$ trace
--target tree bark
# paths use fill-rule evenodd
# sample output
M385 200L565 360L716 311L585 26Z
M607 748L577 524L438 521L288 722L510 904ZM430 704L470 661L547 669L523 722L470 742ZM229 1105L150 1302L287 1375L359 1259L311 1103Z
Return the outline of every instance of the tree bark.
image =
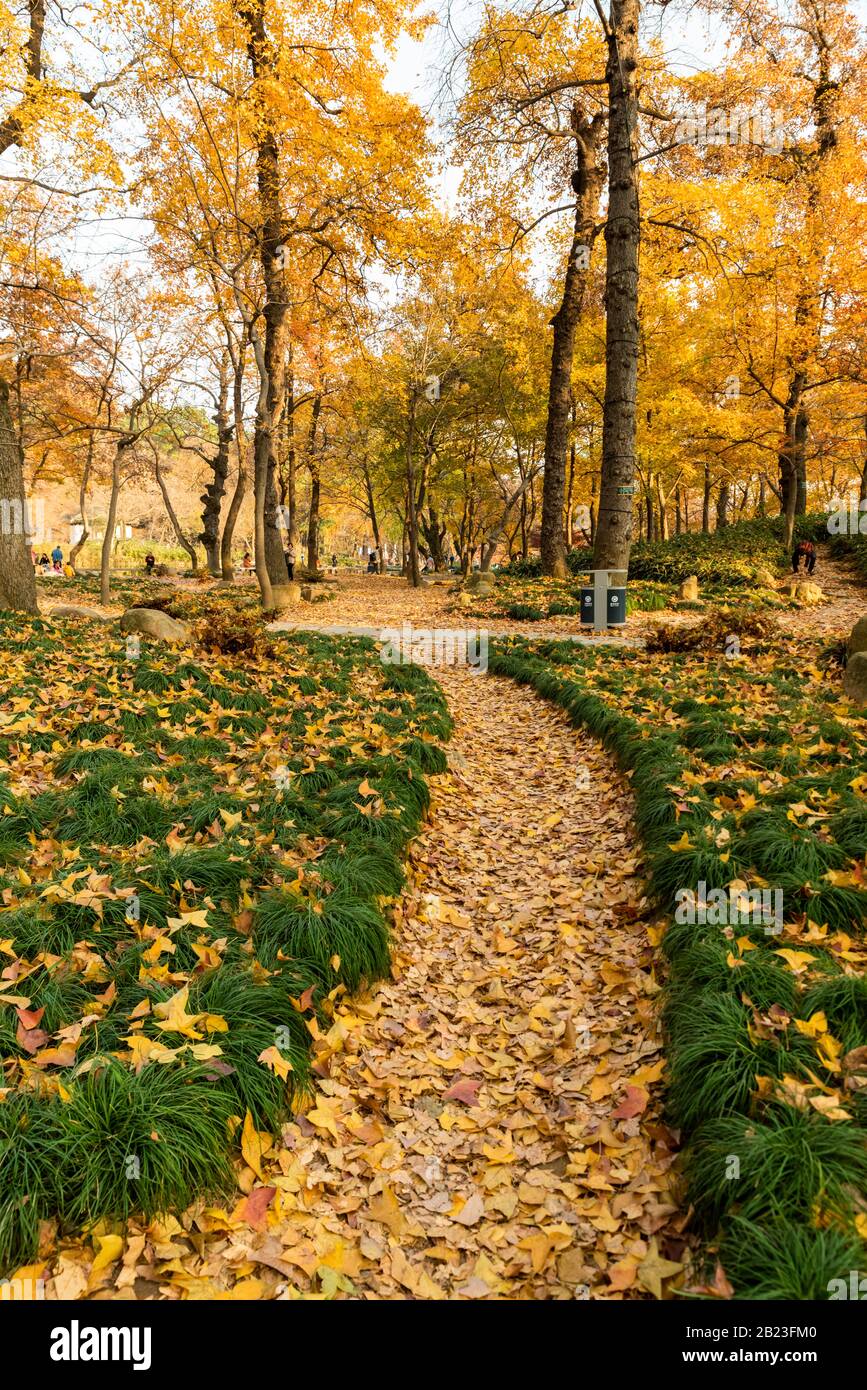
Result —
M27 533L28 518L22 452L13 426L10 408L8 383L0 377L0 499L2 503L2 524L0 528L0 608L8 611L38 613L35 576Z
M262 219L260 253L265 289L264 317L265 333L256 355L260 381L254 440L254 487L256 499L256 569L264 608L274 606L274 588L288 585L288 575L276 519L276 432L283 403L283 372L285 364L285 326L289 308L284 282L283 218L279 150L279 132L268 89L280 83L278 52L266 33L266 0L240 0L239 13L249 28L248 55L259 102L257 130L255 141L258 196Z
M100 600L103 606L110 604L110 566L116 521L122 469L123 458L127 449L133 446L134 440L133 436L124 436L117 443L112 461L111 487L108 512L101 550L100 579Z
M311 483L307 538L307 567L313 574L318 570L319 552L319 519L321 492L321 479L319 461L317 454L317 433L322 401L321 393L317 393L313 402L307 449L307 460Z
M79 512L81 519L82 529L80 537L72 546L69 557L69 563L74 568L76 560L87 540L89 535L89 526L87 518L87 490L92 464L94 449L94 432L92 429L89 433L88 447L79 488Z
M564 540L564 510L572 399L572 372L575 337L584 302L594 228L605 171L598 154L605 119L600 112L588 121L575 105L572 112L572 127L575 135L576 163L573 180L576 196L575 218L561 304L552 320L553 336L546 429L541 529L542 573L560 578L567 576L566 551Z
M408 576L414 588L418 588L421 584L418 550L418 528L415 491L416 486L414 452L415 438L416 394L411 382L410 384L409 417L408 422L406 452L407 510L407 526L409 551Z
M219 577L221 573L220 518L229 467L229 454L233 431L228 408L228 368L226 362L220 362L219 391L214 421L217 427L217 452L210 465L213 476L200 499L203 505L202 520L202 531L198 537L205 549L208 570L212 576Z
M635 75L638 59L639 0L611 0L607 42L608 124L608 176L609 202L606 226L606 376L603 409L602 472L594 556L595 569L628 569L633 516L632 491L635 474L636 404L639 345L638 300L639 271L638 262L640 231L638 191L634 146L638 109Z
M780 490L781 513L784 519L784 545L788 551L792 547L798 496L797 475L799 453L806 448L807 419L801 403L801 397L805 381L803 373L797 371L791 382L784 410L784 441L778 457Z
M187 553L190 557L192 570L195 575L198 570L198 557L194 546L185 535L181 527L169 494L162 471L158 449L154 449L154 457L155 475L174 534L179 544Z
M243 387L245 356L243 348L238 345L233 349L229 339L229 349L233 365L233 431L237 456L238 475L223 529L220 551L221 573L224 582L233 582L234 570L232 559L232 548L237 521L247 488L246 442L243 415Z

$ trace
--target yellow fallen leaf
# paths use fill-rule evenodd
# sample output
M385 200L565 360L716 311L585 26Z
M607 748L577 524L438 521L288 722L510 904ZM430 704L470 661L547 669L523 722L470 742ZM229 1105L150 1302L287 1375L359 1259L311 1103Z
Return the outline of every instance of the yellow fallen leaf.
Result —
M112 1234L95 1237L99 1247L91 1268L91 1275L99 1272L120 1258L124 1245L123 1239L120 1235Z
M262 1170L262 1161L273 1145L273 1138L270 1133L257 1131L252 1116L248 1109L245 1116L241 1139L241 1149L244 1160L259 1178L264 1181L264 1174Z

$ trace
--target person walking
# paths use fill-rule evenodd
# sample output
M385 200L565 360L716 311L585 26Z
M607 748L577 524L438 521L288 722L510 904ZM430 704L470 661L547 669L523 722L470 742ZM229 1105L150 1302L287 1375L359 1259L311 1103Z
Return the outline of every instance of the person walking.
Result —
M294 549L291 545L284 552L284 557L287 568L289 581L294 581L295 554Z
M800 563L803 557L806 562L807 554L807 548L808 542L801 540L795 545L792 555L792 569L793 573L799 573Z
M805 550L804 555L806 572L808 576L812 576L815 568L817 557L816 547L812 539L805 542Z

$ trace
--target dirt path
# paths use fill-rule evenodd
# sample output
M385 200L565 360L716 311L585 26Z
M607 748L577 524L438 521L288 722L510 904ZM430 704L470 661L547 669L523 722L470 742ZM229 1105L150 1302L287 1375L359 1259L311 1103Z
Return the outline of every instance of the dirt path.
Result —
M363 1298L519 1298L632 1297L658 1288L659 1252L678 1255L678 1238L664 1240L675 1210L667 1195L672 1137L654 1113L662 1063L653 1020L654 995L646 917L636 865L629 792L603 752L533 694L511 683L454 669L440 672L456 719L451 771L438 779L432 821L413 849L414 888L403 897L394 939L395 980L338 1010L331 1032L317 1045L320 1080L314 1109L285 1128L256 1176L247 1169L249 1196L226 1222L214 1213L192 1238L203 1257L181 1259L167 1283L207 1297L237 1274L255 1278L258 1297L291 1297L316 1289Z
M819 546L814 580L823 590L823 602L820 606L785 612L777 618L780 628L800 636L811 635L832 637L847 636L855 622L867 612L867 588L849 563L830 558L828 546Z

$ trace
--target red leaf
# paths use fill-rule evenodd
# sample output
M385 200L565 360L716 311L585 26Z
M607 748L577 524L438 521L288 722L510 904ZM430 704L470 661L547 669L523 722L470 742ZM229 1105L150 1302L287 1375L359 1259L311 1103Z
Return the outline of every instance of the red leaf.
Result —
M648 1103L648 1093L643 1087L627 1085L625 1097L617 1108L612 1112L612 1119L629 1119L641 1114L645 1110Z
M477 1098L477 1092L481 1083L477 1080L463 1080L456 1083L442 1095L443 1101L453 1100L458 1101L470 1107L474 1107L480 1104Z
M251 1225L258 1226L263 1222L264 1217L276 1194L276 1187L256 1187L246 1198L239 1212L240 1217Z
M48 1042L49 1036L45 1031L37 1028L33 1029L26 1029L19 1023L16 1035L19 1044L28 1054L33 1055Z
M20 1023L24 1029L33 1029L37 1028L44 1013L44 1007L34 1010L30 1010L22 1008L17 1008L16 1013Z

